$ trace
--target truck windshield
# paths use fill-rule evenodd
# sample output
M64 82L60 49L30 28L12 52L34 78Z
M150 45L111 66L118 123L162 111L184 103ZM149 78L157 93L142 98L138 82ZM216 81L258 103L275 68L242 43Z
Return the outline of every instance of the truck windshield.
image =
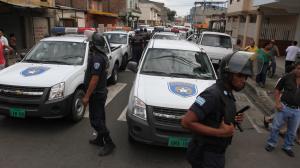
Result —
M50 41L42 41L37 44L26 57L23 62L47 63L52 64L78 65L82 65L84 60L86 45L85 43L73 42Z
M121 34L109 33L105 33L105 35L107 39L109 42L109 43L122 44L127 44L127 35L125 34Z
M205 79L210 80L215 78L215 76L207 55L206 54L193 51L178 50L168 49L149 49L146 55L142 65L141 74L157 75L161 76L178 77L182 78Z
M228 36L219 35L209 34L204 34L203 37L202 41L202 45L207 46L219 47L226 48L232 48L231 38Z

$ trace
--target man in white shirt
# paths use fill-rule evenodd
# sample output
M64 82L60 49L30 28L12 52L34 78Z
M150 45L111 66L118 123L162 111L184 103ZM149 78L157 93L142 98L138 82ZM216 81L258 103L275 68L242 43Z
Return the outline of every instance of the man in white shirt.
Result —
M294 41L293 44L286 49L286 53L285 66L285 72L288 73L292 70L292 66L295 61L296 61L297 53L300 52L300 48L297 46L298 42L296 41Z
M8 46L9 48L9 44L7 38L5 37L2 29L0 29L0 42L1 42L5 45L3 46ZM4 54L5 60L6 62L5 67L9 66L8 65L8 49L5 49Z

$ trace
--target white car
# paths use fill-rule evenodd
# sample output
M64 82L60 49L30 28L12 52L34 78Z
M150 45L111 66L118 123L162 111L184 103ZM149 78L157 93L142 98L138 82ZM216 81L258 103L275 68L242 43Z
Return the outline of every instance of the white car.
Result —
M214 32L205 31L201 33L198 43L203 50L204 48L204 50L210 58L213 64L219 64L222 58L229 54L233 53L233 49L232 40L230 35L224 33Z
M129 62L128 68L137 73L130 95L128 104L127 119L129 140L140 141L145 143L176 147L186 147L190 139L191 134L182 128L180 124L180 120L195 100L197 95L215 83L217 77L210 61L207 55L203 53L198 45L182 40L168 40L152 39L145 50L138 67L135 62Z
M121 60L121 64L120 69L122 70L126 69L126 67L128 60L130 60L132 56L131 51L130 38L130 34L126 32L122 31L112 31L108 32L105 32L104 34L106 37L112 48L114 48L120 46L121 46L121 51L122 55Z
M81 35L71 35L67 36L50 37L43 39L35 46L31 50L22 61L0 71L0 114L8 116L20 118L31 117L54 118L67 116L74 121L81 120L85 112L84 107L81 100L84 95L84 82L85 72L87 68L89 49L89 42L85 36ZM116 49L112 51L106 39L106 44L105 49L110 61L110 67L108 71L108 77L114 84L117 80L117 72L119 64L118 58L120 54L120 50Z
M178 34L171 32L156 32L152 37L152 39L157 39L172 40L179 40L180 38L179 34Z

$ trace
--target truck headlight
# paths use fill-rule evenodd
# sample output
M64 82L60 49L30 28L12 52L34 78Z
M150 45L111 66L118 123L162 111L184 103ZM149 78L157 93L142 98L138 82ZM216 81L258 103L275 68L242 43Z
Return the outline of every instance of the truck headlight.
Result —
M141 119L146 120L147 118L146 110L146 106L144 102L139 99L140 98L135 97L134 103L133 114L135 116Z
M64 91L65 83L63 82L58 84L57 84L52 87L50 92L48 100L52 100L59 99L64 97Z

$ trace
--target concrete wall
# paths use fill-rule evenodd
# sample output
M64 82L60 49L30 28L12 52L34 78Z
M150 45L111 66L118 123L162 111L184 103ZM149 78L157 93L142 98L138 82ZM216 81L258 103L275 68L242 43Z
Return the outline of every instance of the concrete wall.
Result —
M253 6L252 0L240 0L238 3L237 0L232 0L232 1L231 5L229 2L228 7L227 13L230 14L231 14L247 11L252 11L257 10L257 7Z

